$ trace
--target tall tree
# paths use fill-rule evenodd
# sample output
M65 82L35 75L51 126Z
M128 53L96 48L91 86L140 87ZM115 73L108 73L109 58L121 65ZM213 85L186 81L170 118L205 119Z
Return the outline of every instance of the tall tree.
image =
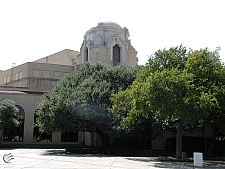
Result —
M111 132L114 119L114 117L111 111L111 103L109 99L111 94L112 93L124 90L131 85L136 76L137 68L120 65L115 67L111 67L103 64L92 64L88 63L81 66L77 72L68 76L61 81L50 91L45 94L38 108L37 115L37 123L41 131L45 132L56 131L64 132L65 131L83 130L93 132L97 132L101 138L104 146L107 146L109 139L109 132Z
M211 156L213 151L214 143L218 133L225 134L225 103L224 105L225 99L225 70L224 66L219 59L219 47L214 51L209 51L211 50L207 49L196 50L191 52L189 56L186 64L186 68L188 72L194 74L194 82L193 82L195 86L201 87L204 92L209 92L214 93L219 106L215 108L208 110L202 110L204 111L208 111L209 115L198 122L198 126L201 126L201 128L205 142L205 151L207 156ZM213 132L212 137L209 143L207 142L205 133L209 129Z
M130 88L125 91L122 91L117 94L112 96L113 106L113 111L118 112L118 111L126 112L123 121L123 125L128 126L134 121L133 118L140 114L144 116L150 115L156 119L160 117L167 123L172 122L177 124L176 147L176 157L181 159L182 153L182 141L183 127L184 123L193 123L207 116L212 108L218 107L218 103L216 98L216 94L211 92L210 90L204 90L204 87L195 85L195 76L191 73L187 71L186 66L188 57L193 51L187 52L185 47L180 46L166 50L159 50L155 53L154 57L150 58L146 66L142 67L138 73L136 79ZM128 99L129 101L126 111L123 111L122 105L128 104L123 102Z
M3 135L4 135L4 129L8 130L8 131L13 129L20 124L16 116L16 114L18 111L17 106L16 108L15 102L9 99L6 99L1 102L0 103L0 143L1 143Z

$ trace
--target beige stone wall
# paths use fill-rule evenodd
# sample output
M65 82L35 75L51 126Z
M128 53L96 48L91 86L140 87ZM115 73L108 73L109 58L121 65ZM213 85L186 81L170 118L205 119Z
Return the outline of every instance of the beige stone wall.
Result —
M39 77L36 78L44 78L43 76L43 72L45 71L49 71L49 76L48 78L52 79L56 79L55 76L55 72L60 72L61 76L60 75L60 79L63 78L64 75L69 73L73 72L74 67L72 66L66 65L52 64L48 64L32 62L32 63L29 64L29 72L28 77L35 77L33 76L34 74L34 70L39 71Z
M91 48L89 51L89 62L94 63L100 63L98 62L103 63L109 65L111 65L111 61L109 53L109 51L108 47L102 46L100 46L96 47L98 46ZM97 47L98 49L96 50L98 50L97 54L95 51Z
M32 62L34 63L29 64L29 77L27 80L27 86L29 90L43 91L47 91L53 88L57 82L61 79L66 75L69 74L74 71L74 67L73 66L63 65L51 64L47 64Z
M7 83L8 85L12 85L10 84L12 81L21 80L23 78L28 76L28 64L30 63L26 63L21 65L20 65L13 68L7 70L0 73L0 85L2 85ZM6 83L4 82L4 78L6 78L6 82ZM7 79L9 76L9 80L7 80Z
M89 62L93 63L97 63L100 62L109 65L113 64L111 63L112 57L111 59L112 52L112 48L113 44L117 43L121 44L120 45L123 49L123 63L127 65L134 66L138 64L137 56L136 58L137 53L136 51L128 50L127 48L127 44L125 44L120 38L117 42L117 39L111 39L113 40L109 41L109 45L107 46L96 46L89 48ZM76 59L78 65L81 65L82 63L82 55L80 54L78 55L77 56L77 61Z
M28 86L28 90L39 91L44 91L42 92L49 91L51 89L57 84L58 80L54 79L50 79L36 78L27 78L26 81L27 79Z
M76 61L76 57L79 52L67 49L62 51L44 58L37 60L34 62L29 62L4 71L0 71L0 85L8 85L8 86L12 85L11 82L14 82L13 84L17 86L28 86L23 82L25 81L21 82L21 78L22 79L28 77L33 77L33 70L37 70L40 71L39 76L43 78L43 72L45 71L49 71L49 78L55 78L55 76L54 72L56 71L61 72L61 78L63 77L65 73L71 73L73 70L72 63L73 65ZM14 81L18 81L19 80L20 81L17 85ZM72 67L68 67L69 64Z
M124 63L130 66L133 66L138 65L138 60L136 56L137 56L137 52L135 51L127 51L127 61L128 62Z
M79 52L67 49L66 49L62 51L61 51L46 57L39 59L33 62L43 63L54 64L69 65L73 65L74 60L75 62L76 57Z
M0 96L0 101L1 101L7 98L7 99L11 99L16 102L16 104L20 106L24 109L25 113L24 126L24 139L22 144L28 144L33 143L33 136L34 118L34 114L39 102L40 102L42 95L34 94L5 94L1 93Z
M33 142L33 138L34 120L34 115L39 103L40 103L42 96L43 95L37 94L10 94L0 93L0 102L6 99L11 99L17 103L15 104L21 106L24 110L25 114L24 125L24 135L23 142L16 142L16 144L39 144L35 142ZM61 144L61 132L53 132L52 135L52 142L49 144ZM79 131L79 135L78 137L80 142L76 143L72 143L75 144L82 144L80 140L81 136ZM12 144L12 142L4 142L1 144Z
M134 66L138 64L137 58L136 56L137 52L132 50L128 50L128 47L126 43L122 40L118 38L113 38L115 39L110 40L108 46L109 53L108 54L110 57L111 60L112 50L112 46L114 46L114 44L118 44L121 48L124 48L122 49L123 51L122 50L123 56L123 62L125 65Z
M30 62L32 63L27 63L16 67L12 69L0 73L0 85L8 86L21 87L25 87L29 90L42 91L46 91L51 89L56 84L58 80L62 79L65 75L69 74L74 71L74 66L65 65L49 64L40 63L34 62ZM4 82L4 78L6 79L6 83ZM21 76L20 78L20 74L21 72Z

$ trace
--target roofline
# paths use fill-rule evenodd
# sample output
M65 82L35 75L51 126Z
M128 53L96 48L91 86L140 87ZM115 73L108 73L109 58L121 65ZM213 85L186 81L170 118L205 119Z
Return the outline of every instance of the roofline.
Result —
M6 86L0 86L0 91L16 91L23 92L29 94L43 94L47 92L47 91L30 90L25 87L20 87Z

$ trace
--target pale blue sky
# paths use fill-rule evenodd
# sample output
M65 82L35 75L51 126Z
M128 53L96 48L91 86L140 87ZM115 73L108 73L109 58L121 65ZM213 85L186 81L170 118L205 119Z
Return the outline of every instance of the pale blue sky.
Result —
M79 51L85 32L96 25L100 22L109 21L117 22L120 26L129 28L131 43L138 52L139 64L143 64L148 60L148 56L157 50L182 44L188 48L197 49L208 47L209 49L214 50L220 45L221 49L220 53L222 61L225 61L225 1L221 0L138 0L115 0L111 1L103 0L43 0L0 0L0 70L5 70L10 68L14 62L18 65L38 59L66 49Z

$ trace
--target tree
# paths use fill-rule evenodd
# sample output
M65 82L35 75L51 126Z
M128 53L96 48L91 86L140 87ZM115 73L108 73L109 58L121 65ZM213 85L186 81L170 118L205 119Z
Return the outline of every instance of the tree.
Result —
M113 108L113 112L124 112L123 124L123 125L128 126L133 123L138 115L141 115L145 117L150 116L155 119L162 118L167 123L177 123L176 148L176 158L182 158L182 137L184 124L189 123L193 124L199 120L207 116L212 108L218 107L218 103L214 93L209 90L204 90L204 87L200 85L199 86L195 85L195 76L191 73L187 71L186 66L188 57L193 51L187 52L185 47L180 46L166 50L158 50L153 57L151 57L146 65L140 69L135 80L129 89L122 91L117 94L112 96ZM127 105L128 103L127 109L124 111L122 105ZM123 102L129 100L127 104Z
M9 99L6 99L1 102L0 103L0 143L1 143L3 135L4 135L4 129L9 130L15 129L15 127L19 125L19 122L16 116L16 114L18 111L17 107L15 106L15 102Z
M219 133L225 134L225 122L224 124L225 116L225 92L224 94L225 88L225 70L224 65L220 62L219 57L219 47L215 51L211 51L207 48L205 49L197 50L192 52L189 56L186 64L186 68L188 72L194 74L194 82L195 86L201 87L205 91L211 91L211 93L214 93L219 106L208 111L209 115L198 122L200 123L196 124L201 127L201 130L203 134L205 145L205 151L207 156L211 156L212 154L215 141L216 138ZM206 129L211 129L212 133L212 137L209 143L208 143L205 135Z
M88 63L81 66L77 72L68 76L61 81L50 91L44 94L42 101L38 107L37 116L37 124L42 132L48 132L52 131L61 132L78 130L94 132L98 133L102 140L104 148L109 144L109 134L112 130L114 120L115 116L111 112L111 103L109 99L111 94L112 93L124 90L131 85L136 76L137 68L120 65L115 67L111 67L103 64L92 64Z

